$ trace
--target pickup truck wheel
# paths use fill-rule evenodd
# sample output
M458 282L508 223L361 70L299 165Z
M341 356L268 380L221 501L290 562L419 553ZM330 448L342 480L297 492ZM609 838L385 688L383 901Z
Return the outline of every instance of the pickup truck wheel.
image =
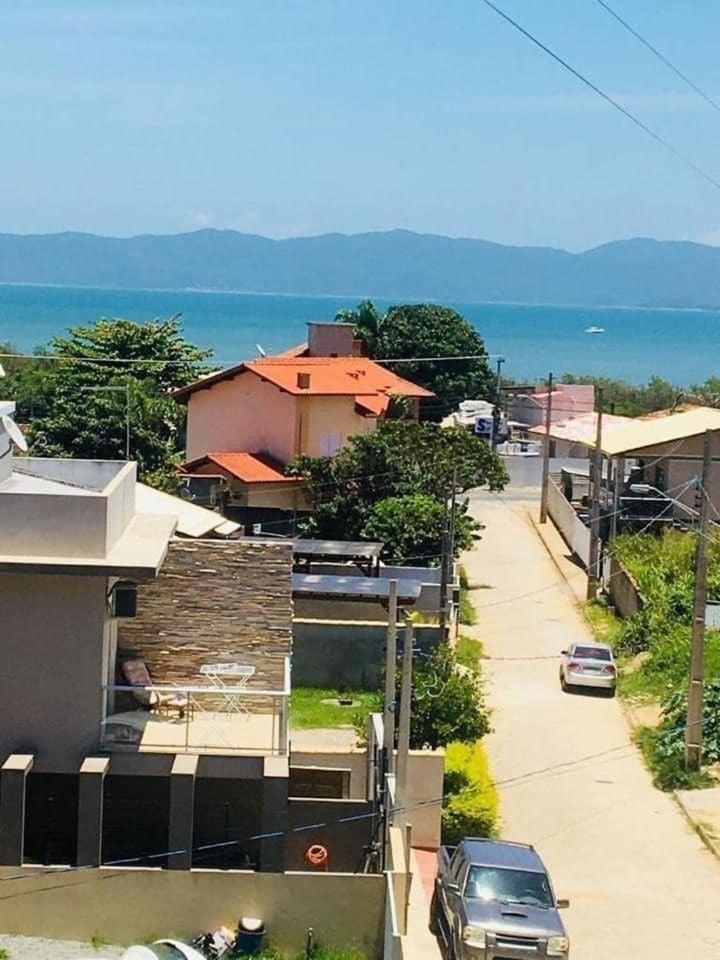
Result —
M438 935L440 931L439 927L438 908L437 895L434 890L431 901L429 915L429 930L434 936Z

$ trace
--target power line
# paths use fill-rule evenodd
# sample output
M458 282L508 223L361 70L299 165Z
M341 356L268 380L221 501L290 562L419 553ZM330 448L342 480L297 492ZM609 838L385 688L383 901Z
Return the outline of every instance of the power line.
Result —
M709 95L676 66L663 54L634 28L604 0L597 0L598 4L662 62L675 74L714 109L720 113L720 105Z
M496 5L490 0L482 0L483 3L586 86L618 111L649 136L697 174L720 191L720 182L704 170L667 140L653 130L628 109L604 91L581 72L576 69Z

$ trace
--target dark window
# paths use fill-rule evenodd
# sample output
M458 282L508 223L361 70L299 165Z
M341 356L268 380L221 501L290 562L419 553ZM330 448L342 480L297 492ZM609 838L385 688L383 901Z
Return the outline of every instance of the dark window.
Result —
M604 648L581 646L575 646L573 656L579 659L588 659L606 661L610 662L611 658L610 651Z

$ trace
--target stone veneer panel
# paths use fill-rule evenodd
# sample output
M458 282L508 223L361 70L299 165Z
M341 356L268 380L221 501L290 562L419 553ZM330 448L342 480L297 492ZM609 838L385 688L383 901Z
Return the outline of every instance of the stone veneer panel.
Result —
M155 683L202 684L206 682L199 673L200 666L210 662L237 662L254 666L256 671L248 686L259 688L282 689L284 658L290 655L292 643L292 545L288 543L176 539L171 540L167 558L157 579L138 586L138 616L118 623L118 658L138 657L145 660Z

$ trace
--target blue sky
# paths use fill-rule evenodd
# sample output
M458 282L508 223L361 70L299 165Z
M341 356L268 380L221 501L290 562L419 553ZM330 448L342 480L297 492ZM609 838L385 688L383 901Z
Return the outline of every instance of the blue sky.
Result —
M280 236L395 228L578 249L633 235L720 243L720 194L653 143L476 0L26 0L0 0L0 231L30 233L75 229L115 235L175 232L209 226ZM694 95L591 0L496 0L506 10L711 173L720 177L720 115ZM611 0L618 10L706 90L720 98L720 5L711 0Z

